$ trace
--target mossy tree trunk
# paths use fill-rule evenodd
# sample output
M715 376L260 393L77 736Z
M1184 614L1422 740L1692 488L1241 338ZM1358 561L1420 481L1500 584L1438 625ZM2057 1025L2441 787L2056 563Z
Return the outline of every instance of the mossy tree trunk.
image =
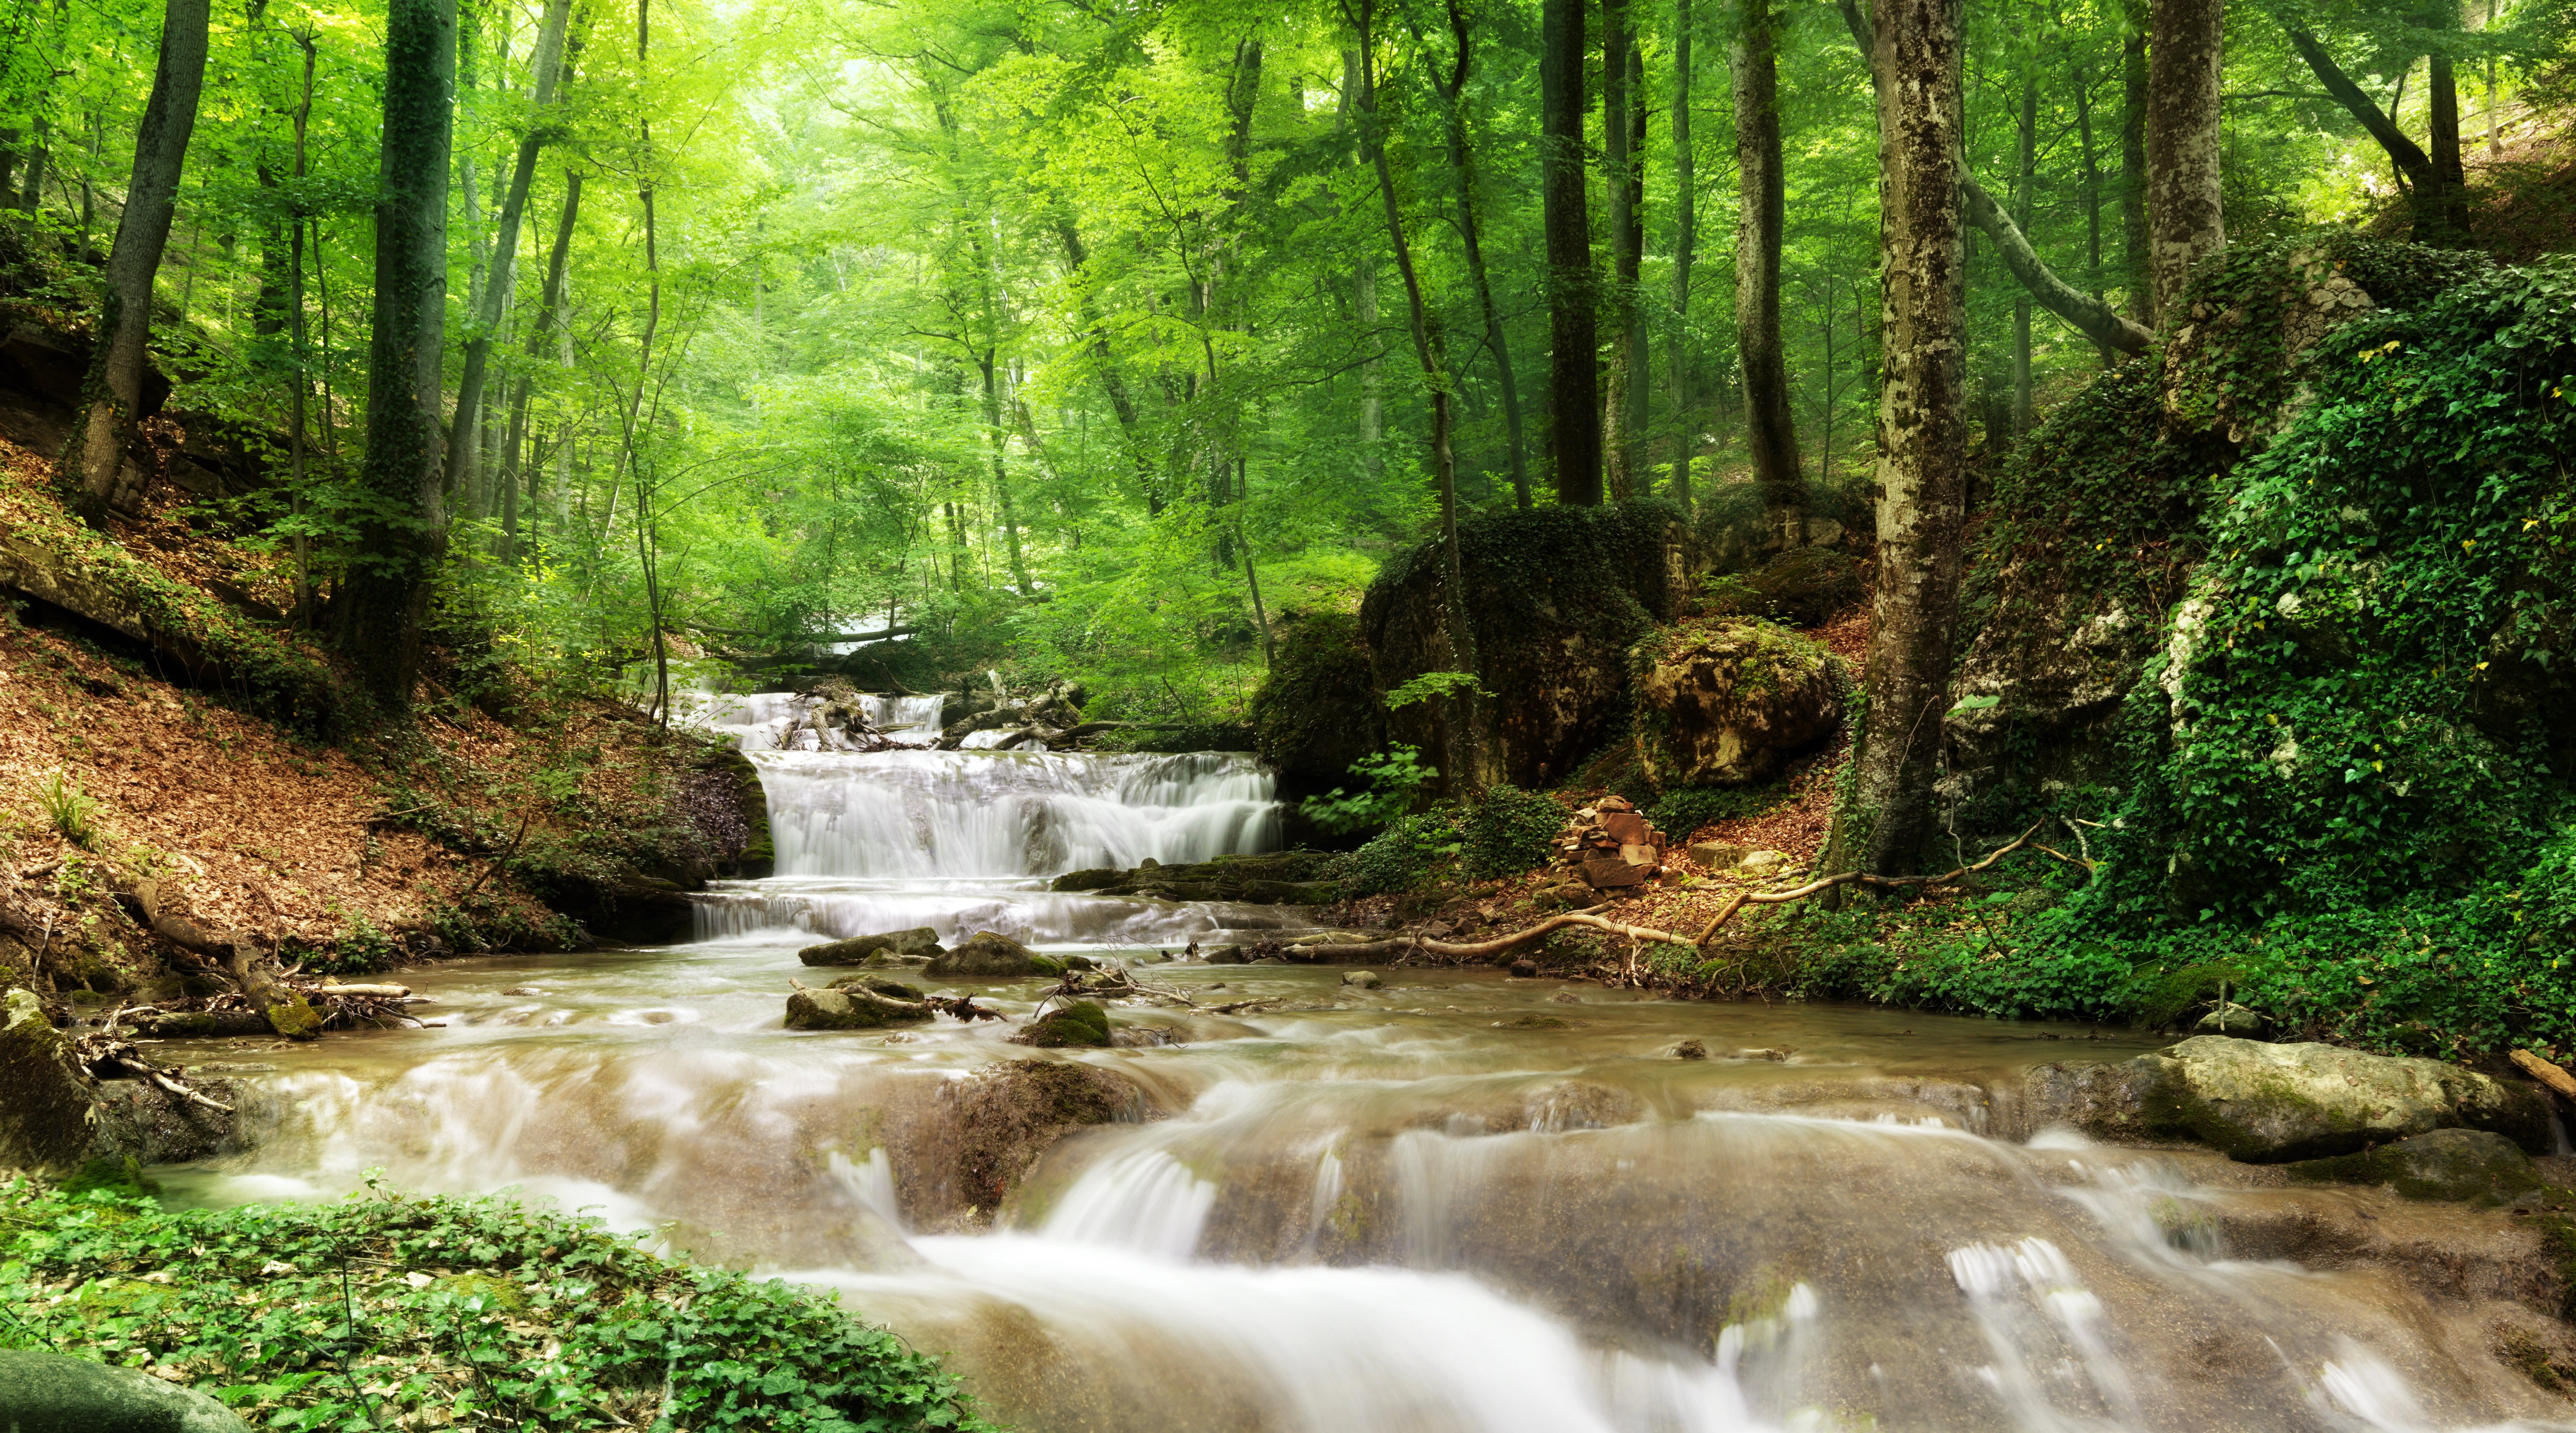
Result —
M2149 248L2157 327L2171 326L2180 294L2199 265L2225 245L2221 197L2221 84L2224 0L2155 0L2151 10L2147 131Z
M1777 92L1777 46L1780 17L1769 0L1740 0L1732 70L1739 199L1735 292L1739 354L1744 390L1747 445L1772 544L1784 549L1804 545L1805 491L1780 322L1780 274L1785 218L1785 183Z
M1583 152L1585 33L1583 0L1543 0L1540 69L1542 124L1542 216L1549 274L1550 352L1549 446L1554 490L1559 503L1589 505L1601 502L1602 488L1596 301Z
M431 581L444 548L441 387L446 288L446 219L453 112L457 0L390 0L387 14L383 141L376 212L375 287L365 451L360 470L361 526L359 550L341 601L339 644L365 691L387 717L407 712L419 666L421 631Z
M126 506L141 495L117 490L126 442L140 413L155 280L174 219L176 197L198 108L208 48L209 0L167 0L153 86L138 131L130 181L106 269L106 292L83 392L83 418L64 454L64 477L79 510L94 523L112 506Z
M2153 282L2146 203L2147 185L2146 129L2150 76L2147 58L2147 0L2125 0L2123 14L2121 143L2122 147L2120 201L2127 317L2136 322L2150 325L2154 319Z
M1867 663L1867 711L1855 757L1853 784L1840 809L1827 860L1838 870L1894 871L1909 866L1930 828L1933 777L1947 690L1961 570L1967 458L1962 170L1961 0L1879 0L1873 46L1881 139L1883 364L1878 429L1877 582Z

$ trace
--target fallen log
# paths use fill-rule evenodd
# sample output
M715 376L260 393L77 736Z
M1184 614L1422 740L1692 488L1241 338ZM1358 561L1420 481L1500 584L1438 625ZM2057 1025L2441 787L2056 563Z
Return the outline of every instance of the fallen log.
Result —
M2515 1049L2509 1053L2513 1063L2531 1075L2542 1084L2572 1104L2576 1104L2576 1076L2571 1076L2567 1070L2527 1049Z

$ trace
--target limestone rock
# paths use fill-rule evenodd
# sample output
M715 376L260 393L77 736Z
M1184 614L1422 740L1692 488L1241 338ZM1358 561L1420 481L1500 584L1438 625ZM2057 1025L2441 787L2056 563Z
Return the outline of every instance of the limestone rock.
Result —
M10 1428L27 1433L249 1433L244 1421L208 1395L177 1386L141 1371L47 1352L0 1350L0 1414L5 1414Z
M1652 875L1653 867L1634 864L1623 858L1585 860L1582 870L1584 880L1596 890L1630 887L1642 884Z
M2203 1016L2193 1027L2197 1033L2247 1037L2260 1036L2267 1023L2266 1018L2258 1012L2240 1004L2229 1002Z
M861 986L820 989L798 989L787 1000L785 1021L787 1028L798 1030L843 1030L883 1028L888 1025L930 1020L932 1013L926 1005L881 994Z
M1061 973L1061 962L1047 962L1035 952L1017 942L989 931L977 931L954 949L938 955L923 968L923 974L936 977L1019 978L1046 973Z
M1732 843L1710 841L1691 844L1687 849L1692 860L1710 870L1728 870L1738 864L1747 853L1747 848Z
M1750 785L1773 779L1792 756L1814 747L1838 729L1842 717L1836 661L1822 646L1771 624L1731 619L1681 624L1649 637L1636 651L1639 673L1635 684L1637 751L1646 775L1659 786Z
M807 966L838 966L911 964L938 958L944 953L933 928L921 928L867 935L807 947L799 952L800 962Z
M1748 879L1760 880L1786 873L1793 863L1785 853L1771 850L1754 850L1745 853L1737 863L1735 869L1738 875Z
M1382 978L1375 972L1363 969L1347 971L1341 979L1344 986L1370 990L1379 988L1383 983Z
M2505 1203L2542 1184L2525 1152L2500 1133L2446 1127L2357 1153L2292 1163L2286 1167L2291 1178L2305 1182L2385 1185L2406 1198L2465 1201L2486 1204Z

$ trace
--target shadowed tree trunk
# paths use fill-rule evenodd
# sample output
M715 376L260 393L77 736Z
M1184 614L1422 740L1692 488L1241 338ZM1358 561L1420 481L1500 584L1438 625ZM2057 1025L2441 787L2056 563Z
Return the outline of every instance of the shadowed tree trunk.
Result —
M155 279L173 222L177 192L199 103L208 44L208 0L167 0L153 86L138 130L131 178L106 269L106 293L83 391L83 418L64 454L63 476L78 509L94 524L110 507L129 507L141 494L118 486L127 441L140 414Z
M2173 323L2175 303L2199 265L2225 245L2221 197L2221 76L2224 0L2155 0L2151 13L2150 75L2147 126L2149 252L2158 327Z
M1604 391L1603 455L1607 493L1615 501L1638 496L1646 356L1637 288L1642 264L1643 95L1641 57L1629 19L1629 0L1602 0L1604 101L1603 154L1612 275L1604 312L1612 328Z
M1515 371L1484 255L1478 182L1466 119L1463 90L1472 66L1472 30L1459 0L1447 0L1446 10L1455 49L1450 75L1442 77L1435 62L1426 55L1425 68L1443 103L1450 160L1459 188L1459 223L1470 280L1476 292L1488 344L1495 363L1507 429L1509 463L1517 508L1527 511L1533 505L1526 467L1524 423Z
M525 352L531 361L542 358L549 342L569 340L569 326L563 319L569 252L579 210L582 176L580 170L568 170L559 223L552 244L538 312L529 333ZM524 444L528 441L528 421L534 375L523 371L514 382L505 450L513 467L505 472L503 561L516 561L518 552L517 494L519 477L514 467ZM535 466L529 466L531 492L533 496Z
M2095 304L2105 306L2103 285L2102 178L2092 116L2090 78L2080 67L2075 74L2075 98L2080 150L2081 178L2086 220L2087 257L2086 286ZM2115 365L2119 349L2099 338L2095 340L2105 368Z
M1827 861L1834 869L1886 872L1909 866L1932 828L1932 788L1949 678L1962 559L1966 457L1962 189L1961 0L1878 0L1873 52L1881 139L1882 358L1878 437L1878 561L1867 669L1867 710L1855 757L1855 787L1838 812Z
M2026 237L2032 223L2037 162L2037 86L2035 77L2025 74L2017 118L2018 159L2013 196L2015 221ZM2011 425L2015 434L2026 433L2032 425L2035 405L2032 365L2032 303L2027 288L2015 297L2012 362L2013 387Z
M1740 0L1739 29L1732 60L1739 203L1735 296L1740 359L1745 397L1747 445L1771 543L1784 549L1804 545L1805 493L1780 324L1780 271L1785 215L1785 193L1777 93L1776 52L1779 18L1768 0Z
M2140 324L2153 324L2155 314L2146 203L2147 188L2146 126L2149 103L2149 71L2146 48L2146 0L2128 0L2122 50L2121 177L2120 202L2127 317Z
M2463 247L2469 244L2463 162L2459 142L2456 86L2449 58L2437 52L2432 58L2429 95L2431 154L2414 142L2396 123L2394 99L2385 110L2343 71L2313 32L2299 24L2283 26L2294 47L2331 97L2356 118L2380 145L2407 192L2415 242L2442 247Z
M375 287L365 448L359 480L363 502L358 558L346 580L338 639L362 687L385 717L407 713L419 665L421 631L431 579L443 550L441 364L446 298L446 215L453 109L457 0L390 0L387 13L383 137L376 208Z
M1675 436L1672 463L1672 498L1688 513L1693 509L1692 464L1697 435L1687 363L1691 273L1695 259L1696 231L1696 178L1691 132L1693 18L1691 0L1674 0L1674 75L1672 107L1675 223L1672 288L1675 327L1667 369Z
M1560 504L1599 504L1602 494L1601 451L1595 284L1591 255L1583 147L1585 34L1583 0L1543 0L1540 69L1542 100L1542 204L1549 277L1550 334L1550 449L1554 490Z

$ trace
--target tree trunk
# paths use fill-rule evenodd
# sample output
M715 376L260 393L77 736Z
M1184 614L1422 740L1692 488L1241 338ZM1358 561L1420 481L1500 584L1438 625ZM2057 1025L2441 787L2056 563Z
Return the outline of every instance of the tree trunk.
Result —
M109 507L130 507L142 494L119 486L126 444L140 413L155 280L174 217L176 196L199 102L208 47L208 0L167 0L153 86L139 127L130 183L106 270L106 293L83 391L84 418L64 453L63 477L81 512L94 523L103 521Z
M2128 0L2122 49L2123 104L2121 114L2122 169L2120 195L2126 316L2140 325L2152 325L2155 315L2147 206L2146 124L2150 101L2145 10L2149 0Z
M1638 288L1642 259L1643 96L1641 55L1629 23L1629 0L1602 0L1604 97L1603 152L1613 276L1604 312L1612 329L1604 392L1603 456L1608 497L1621 502L1638 496L1643 428L1637 413L1646 393L1645 356Z
M1602 486L1595 277L1592 263L1583 148L1585 40L1583 0L1543 0L1540 68L1542 120L1542 212L1549 272L1550 352L1549 442L1554 490L1560 504L1591 505L1601 502Z
M2091 110L2089 77L2080 67L2075 74L2075 99L2079 136L2082 185L2086 218L2087 255L2086 284L2094 303L2105 307L2103 286L2102 179ZM2119 350L2112 344L2097 338L2096 343L2104 367L2115 366Z
M580 170L567 170L567 185L558 225L549 256L547 274L541 294L539 310L529 332L526 351L531 361L544 357L547 344L558 328L569 338L569 326L562 315L568 271L568 255L578 213L582 179ZM522 372L513 385L506 451L516 456L529 439L528 420L533 385L533 373ZM505 508L503 561L516 562L518 537L514 500ZM535 464L529 464L531 494L533 499Z
M533 119L517 150L514 168L495 227L488 268L465 347L457 397L447 479L451 492L474 492L478 479L483 398L492 342L509 308L515 277L520 227L542 147L553 137L552 107L562 73L565 32L571 7L570 0L547 0L531 64Z
M2313 32L2295 23L2283 26L2294 47L2331 97L2355 117L2382 147L2410 204L2414 242L2442 247L2464 246L2468 241L2465 231L2454 227L2454 211L2444 173L2437 161L2403 132L2394 119L2399 100L2393 97L2386 111L2343 71ZM2456 91L2453 85L2450 122L2455 165L2457 148ZM2443 103L2438 84L2431 104L2435 117L2437 148ZM2447 65L2435 79L2448 79Z
M1446 0L1455 51L1451 73L1445 81L1426 58L1433 84L1444 104L1449 154L1459 188L1460 227L1470 280L1476 292L1490 350L1495 363L1506 422L1509 464L1517 508L1526 512L1533 506L1526 466L1523 412L1507 338L1490 280L1483 248L1478 182L1465 112L1463 88L1471 69L1472 31L1459 0Z
M2018 119L2018 160L2014 197L2016 223L2027 237L2031 229L2037 164L2037 86L2035 76L2024 76ZM2032 362L2032 302L2027 288L2015 297L2012 362L2013 371L2012 428L2015 434L2027 433L2033 424L2035 407Z
M360 476L365 502L358 561L345 581L338 643L365 692L387 718L407 713L418 672L421 632L430 584L443 550L441 365L446 301L446 217L454 91L456 0L390 0L387 13L383 136L376 208L375 291L365 449Z
M1163 508L1152 456L1141 431L1138 411L1122 372L1118 368L1092 294L1081 273L1087 262L1087 249L1071 219L1059 211L1055 224L1066 262L1068 281L1075 291L1078 314L1094 360L1096 375L1110 403L1133 463L1149 516L1158 516Z
M1786 550L1804 545L1805 493L1781 333L1779 283L1785 212L1781 130L1777 101L1776 47L1780 20L1769 0L1740 0L1740 24L1732 61L1739 199L1735 294L1740 362L1745 393L1747 448L1760 494L1769 544Z
M1675 326L1667 368L1675 436L1672 460L1672 497L1688 515L1693 511L1692 466L1697 437L1687 363L1691 273L1695 257L1696 231L1696 182L1690 118L1692 98L1692 0L1674 0L1674 73L1672 106L1675 224L1672 287Z
M1026 568L1009 480L1007 457L1008 433L1003 425L996 352L988 347L976 356L982 380L983 413L988 439L988 453L997 515L1004 529L1007 559L1017 593L1024 598L1035 595L1035 587Z
M1854 789L1838 813L1827 862L1838 870L1895 871L1910 865L1931 829L1933 781L1949 678L1962 559L1965 484L1964 247L1960 203L1962 168L1961 0L1879 0L1873 58L1878 84L1882 171L1882 381L1878 425L1877 576L1867 668L1867 709L1857 751Z
M2199 265L2225 245L2221 196L2221 83L2224 0L2156 0L2153 6L2147 127L2149 248L2158 327L2175 322L2177 301Z
M1376 105L1373 39L1376 0L1358 0L1357 17L1360 43L1359 98L1362 143L1376 175L1389 242L1406 292L1411 335L1431 407L1431 463L1440 505L1444 569L1443 625L1449 670L1475 673L1478 665L1473 632L1467 616L1457 522L1457 498L1452 445L1452 395L1440 327L1430 310L1410 250ZM1471 796L1482 787L1477 757L1475 688L1471 685L1444 697L1446 791L1453 796Z
M2433 174L2439 186L2438 202L2443 210L2444 226L2454 244L2466 248L2472 241L2454 61L2446 51L2436 48L2429 57L2429 132Z

